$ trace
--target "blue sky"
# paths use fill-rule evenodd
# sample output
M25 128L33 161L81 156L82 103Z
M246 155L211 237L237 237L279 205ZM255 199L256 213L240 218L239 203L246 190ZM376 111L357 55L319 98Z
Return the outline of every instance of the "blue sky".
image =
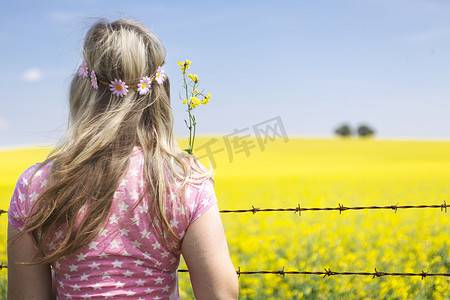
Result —
M445 0L383 0L253 1L78 1L8 1L2 4L0 42L2 48L0 75L2 91L0 98L0 147L23 145L41 146L54 143L64 133L67 116L67 93L71 77L81 63L80 52L84 33L99 16L114 19L123 17L140 20L160 37L167 50L165 70L172 82L172 102L175 118L175 133L179 136L186 135L184 107L178 99L181 77L176 61L188 58L192 61L191 71L199 75L202 87L212 94L211 102L196 111L199 134L225 135L279 115L289 136L331 137L335 127L345 122L355 127L364 122L375 128L378 138L435 139L450 140L450 2Z

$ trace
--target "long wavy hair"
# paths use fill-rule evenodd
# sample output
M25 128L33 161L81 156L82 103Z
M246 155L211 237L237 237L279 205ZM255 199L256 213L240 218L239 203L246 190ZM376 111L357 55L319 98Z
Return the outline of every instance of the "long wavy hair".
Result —
M157 232L169 248L174 242L179 242L179 238L170 227L170 221L166 214L167 201L166 193L176 180L182 180L181 191L187 182L212 179L212 173L199 163L197 158L180 150L173 134L173 118L170 105L169 82L167 77L163 85L152 84L149 92L141 97L137 91L130 89L127 95L122 98L112 95L107 85L100 84L97 90L91 87L90 81L75 74L72 81L69 98L70 106L69 124L65 135L41 166L52 163L48 186L34 204L30 214L26 219L23 233L31 232L42 255L35 257L32 264L47 263L75 252L94 240L106 222L109 214L115 191L128 168L130 157L135 146L141 146L145 157L144 172L147 185L148 213ZM137 22L128 20L118 20L111 23L101 19L89 29L86 35L83 50L83 58L89 67L95 70L98 80L108 82L117 78L129 83L136 82L140 77L153 75L158 67L164 64L165 56L165 48L157 37L143 25ZM54 235L55 229L64 228L63 239L54 252L44 254L45 247ZM80 221L78 213L83 207L88 208ZM141 195L138 205L146 195Z

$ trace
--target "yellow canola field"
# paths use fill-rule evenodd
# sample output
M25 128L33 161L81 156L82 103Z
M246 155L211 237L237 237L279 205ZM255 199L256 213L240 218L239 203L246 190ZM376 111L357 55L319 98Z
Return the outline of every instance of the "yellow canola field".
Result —
M219 136L213 148L218 151L211 157L215 166L215 186L220 209L276 208L319 207L382 205L409 205L450 203L450 142L412 141L384 141L368 139L310 139L266 140L264 151L256 139L247 139L253 145L247 153L240 148L227 146ZM325 267L333 271L368 272L413 272L450 273L450 214L435 208L424 209L375 210L353 211L304 211L301 216L292 212L229 213L222 216L233 264L243 271L269 270L302 271L323 271ZM276 299L383 298L402 299L421 298L447 299L450 288L449 277L392 277L351 276L285 275L241 275L240 280L240 299ZM44 158L49 149L0 152L0 209L6 209L18 175L31 164ZM183 299L193 298L188 275L180 272L180 293ZM1 215L0 247L5 247L7 219ZM197 155L202 156L201 147L213 138L204 137L196 139ZM181 149L186 145L186 140L180 140ZM6 262L6 256L3 252L0 262ZM4 269L0 274L1 278L7 278ZM209 161L202 158L207 166Z

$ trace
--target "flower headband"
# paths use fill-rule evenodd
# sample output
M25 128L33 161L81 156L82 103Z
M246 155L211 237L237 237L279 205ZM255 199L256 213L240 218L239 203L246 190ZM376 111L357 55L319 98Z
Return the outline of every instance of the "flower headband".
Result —
M89 67L84 59L78 71L78 76L83 78L87 78L91 81L91 85L94 89L98 89L98 83L109 86L112 94L118 97L122 97L126 96L128 92L128 88L132 88L137 90L140 95L144 95L148 93L150 87L153 80L155 80L159 86L164 82L166 76L161 68L162 67L158 67L154 75L150 77L145 76L141 78L137 84L133 84L129 85L124 81L120 79L115 79L109 83L98 79L97 78L94 70L91 70L89 75Z

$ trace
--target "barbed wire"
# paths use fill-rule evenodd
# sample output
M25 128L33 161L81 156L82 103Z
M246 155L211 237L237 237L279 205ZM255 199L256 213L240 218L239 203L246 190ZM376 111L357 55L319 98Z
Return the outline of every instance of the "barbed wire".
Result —
M389 276L418 276L422 278L422 281L425 277L434 276L445 276L450 277L450 273L431 273L422 271L421 273L417 273L381 272L375 268L375 272L343 272L331 271L331 269L323 269L326 271L285 271L285 267L283 266L282 270L276 271L241 271L240 266L236 272L239 278L241 275L266 274L275 274L282 275L284 279L285 275L323 275L323 279L328 276L341 275L347 276L351 275L368 276L378 277ZM188 272L190 271L185 269L181 269L177 272Z
M392 210L396 213L398 209L426 208L439 208L447 214L447 209L450 205L446 204L446 202L444 199L443 204L431 205L398 205L398 202L396 205L378 206L345 206L339 203L337 207L301 207L299 203L298 206L294 208L264 208L254 207L253 204L251 209L222 210L220 210L220 213L240 213L251 212L254 214L258 212L290 212L299 213L300 217L302 211L339 211L340 215L344 210L381 210L385 209ZM8 212L4 210L0 210L0 216Z
M253 204L251 209L222 210L219 211L222 213L240 213L251 212L254 214L258 212L286 212L291 211L295 213L299 213L300 217L302 211L339 211L340 215L344 210L378 210L387 209L392 210L396 213L398 209L424 208L439 208L443 211L447 212L447 207L450 207L450 205L447 205L444 199L444 203L440 205L398 205L398 202L396 205L380 206L349 206L347 207L339 203L337 207L301 207L299 203L298 206L294 208L264 208L254 207Z
M264 275L269 274L282 275L284 279L285 275L323 275L323 279L328 276L341 275L347 276L351 275L368 276L378 277L389 276L418 276L422 278L422 281L425 277L436 276L445 276L450 277L450 273L431 273L422 271L421 273L417 273L381 272L375 268L375 272L345 272L331 271L331 269L323 269L326 271L285 271L285 267L283 266L282 270L276 271L241 271L240 266L236 272L239 278L242 275L249 275L260 274ZM0 270L8 268L2 262L0 265ZM186 269L179 269L178 272L181 273L190 272Z

